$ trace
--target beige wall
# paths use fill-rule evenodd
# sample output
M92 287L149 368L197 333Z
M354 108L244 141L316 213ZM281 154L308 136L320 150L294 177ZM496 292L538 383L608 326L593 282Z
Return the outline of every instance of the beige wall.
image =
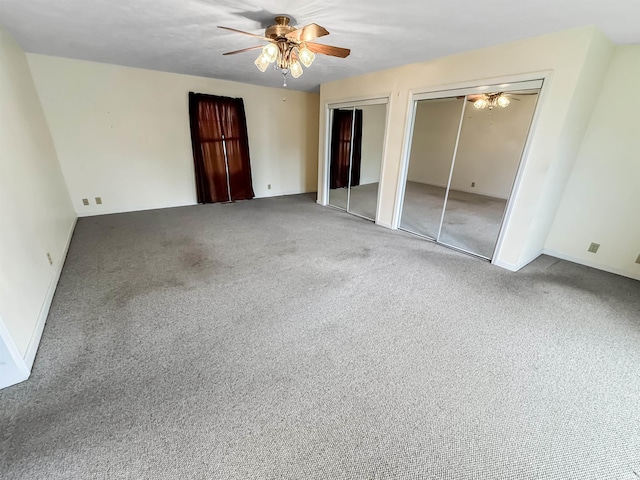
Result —
M325 105L357 98L390 96L386 153L383 164L379 224L391 227L396 215L396 195L403 152L408 104L412 93L546 77L538 118L525 159L519 192L513 199L507 228L495 262L507 268L516 269L527 263L542 251L590 115L594 97L600 89L614 47L612 43L594 27L584 27L443 58L321 85L320 138L325 139ZM325 144L322 140L319 150L319 203L327 201L324 190Z
M195 204L196 200L188 111L188 91L243 98L247 117L254 190L257 197L271 196L315 191L317 183L318 95L290 90L261 87L233 82L46 56L29 54L28 59L52 134L74 206L80 216ZM86 207L81 204L82 197L90 199L91 205ZM94 197L102 197L103 205L95 205Z
M640 264L634 262L640 253L640 135L638 116L640 109L640 97L637 92L640 84L640 46L619 46L616 50L602 90L598 96L592 98L595 108L546 245L546 253L631 277L640 280ZM586 251L592 241L602 245L596 254Z
M0 28L0 162L0 219L2 226L0 241L0 322L9 338L2 343L12 343L26 360L28 368L32 361L65 254L67 245L76 217L68 195L51 137L29 69L24 51ZM53 265L48 264L47 253L51 255Z

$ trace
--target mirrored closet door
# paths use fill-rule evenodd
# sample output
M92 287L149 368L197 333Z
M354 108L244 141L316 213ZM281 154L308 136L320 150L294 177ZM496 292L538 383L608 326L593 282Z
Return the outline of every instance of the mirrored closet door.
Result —
M330 118L331 122L328 161L329 205L375 222L377 207L381 165L383 153L386 119L386 99L377 101L369 101L350 106L330 109Z
M413 133L405 189L404 201L400 227L401 229L427 237L433 240L438 238L452 162L454 155L461 115L464 104L464 98L451 97L416 101Z
M360 136L354 140L354 133L357 137L358 132L354 132L357 123L361 126L362 114L358 113L359 122L355 121L356 112L353 107L349 108L332 109L331 114L332 121L330 132L331 132L329 160L329 205L345 210L348 206L350 181L352 172L352 160L354 156L352 152L354 148L361 150L361 141ZM359 165L358 154L355 155L355 163Z
M502 226L507 203L512 191L535 109L542 81L534 81L471 89L467 92L456 91L456 96L416 99L404 194L400 228L453 248L490 260L493 256Z

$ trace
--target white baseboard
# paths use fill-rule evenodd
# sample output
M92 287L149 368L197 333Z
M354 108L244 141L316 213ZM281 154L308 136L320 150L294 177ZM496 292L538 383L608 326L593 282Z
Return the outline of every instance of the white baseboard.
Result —
M36 326L28 345L24 358L24 362L30 374L42 335L53 298L66 258L77 221L77 216L73 222L68 235L66 242L59 260L56 265L55 271L40 310Z
M125 210L121 209L109 209L107 208L99 210L88 207L86 209L76 210L77 217L82 218L87 217L128 213L146 211L180 207L198 205L197 203L187 203L183 204L162 206L142 206L144 207L135 206Z
M600 270L637 280L640 280L640 273L636 273L605 265L569 255L550 249L545 248L542 253L553 257L579 264Z
M493 259L492 264L497 266L508 270L514 272L516 272L518 269L517 265L507 262L499 260L494 260Z
M536 259L541 255L543 254L543 250L539 250L530 255L529 257L525 258L525 260L518 262L517 270L518 268L518 270L522 268L532 262Z
M2 389L21 382L27 380L30 374L30 371L25 362L20 352L16 346L2 318L0 316L0 389Z
M515 264L499 260L494 260L492 263L495 265L513 272L515 272L519 270L533 261L541 255L544 251L537 251L524 260Z

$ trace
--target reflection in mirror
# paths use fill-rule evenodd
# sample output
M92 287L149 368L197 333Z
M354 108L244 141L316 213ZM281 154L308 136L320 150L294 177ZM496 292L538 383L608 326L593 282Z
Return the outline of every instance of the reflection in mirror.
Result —
M361 148L360 142L361 140L362 114L356 112L356 121L354 126L354 109L332 109L329 176L329 204L336 207L346 210L348 206L348 188L352 171L352 148L356 159ZM357 136L357 126L359 120L360 136ZM352 142L352 136L358 141Z
M464 101L463 97L454 97L416 101L415 116L400 228L418 234L437 240L446 193Z
M352 161L352 170L349 196L348 211L375 221L380 175L380 170L383 152L383 147L385 131L386 111L386 104L376 104L357 107L356 112L356 121L361 114L361 129L354 128L354 155ZM355 145L361 145L361 149L356 149ZM360 139L356 137L360 131Z
M486 258L491 260L499 234L506 206L516 175L536 105L539 89L502 93L507 99L505 107L482 108L482 103L474 108L475 96L469 96L460 133L455 161L439 241L446 244Z

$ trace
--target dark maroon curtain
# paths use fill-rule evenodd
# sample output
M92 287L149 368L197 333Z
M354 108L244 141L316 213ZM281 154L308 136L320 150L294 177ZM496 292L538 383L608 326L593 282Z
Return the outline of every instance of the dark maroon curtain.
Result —
M349 168L351 162L351 186L359 185L361 168L362 136L362 110L355 110L355 124L354 121L354 110L346 110L334 109L333 115L330 166L330 189L347 187L349 184ZM353 145L353 155L350 154Z
M201 94L189 92L189 109L198 203L211 203L254 198L252 182L246 117L242 98L233 98Z

